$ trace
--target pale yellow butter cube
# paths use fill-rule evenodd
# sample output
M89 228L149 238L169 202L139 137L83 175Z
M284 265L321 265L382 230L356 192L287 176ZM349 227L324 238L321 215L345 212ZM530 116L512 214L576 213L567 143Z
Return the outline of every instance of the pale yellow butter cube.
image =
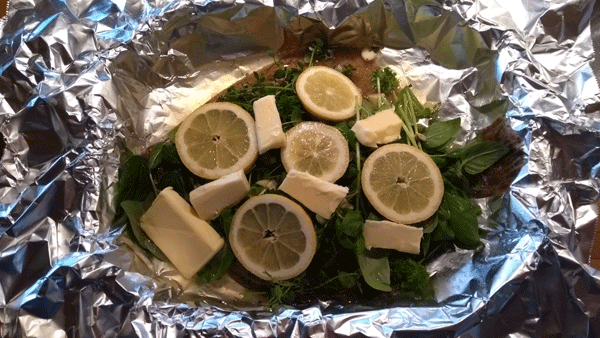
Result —
M255 119L255 126L259 151L260 155L271 149L280 148L285 144L285 134L283 131L280 116L278 112L274 95L267 95L253 102L253 108Z
M224 245L224 241L216 231L206 222L198 217L190 204L169 186L161 191L145 214L141 218L140 225L151 240L160 248L170 261L184 277L190 278L204 266Z
M199 218L208 221L212 220L219 216L223 210L236 204L242 200L248 193L250 189L249 183L242 169L240 171L224 176L214 181L205 184L193 190L189 195L190 201L197 213Z
M390 108L377 113L365 119L357 121L351 129L354 132L357 139L362 145L375 148L380 144L386 144L394 141L399 138L402 124L401 120L395 112L393 108Z
M349 190L347 187L340 186L316 177L307 173L291 170L287 175L285 179L282 183L279 188L302 204L307 208L325 219L329 219L336 210L340 203L345 197Z
M419 254L420 250L420 245L423 234L422 228L415 227L384 220L385 221L376 221L368 220L364 222L363 231L363 236L365 239L365 245L367 249L375 248L392 249L403 252L414 254Z

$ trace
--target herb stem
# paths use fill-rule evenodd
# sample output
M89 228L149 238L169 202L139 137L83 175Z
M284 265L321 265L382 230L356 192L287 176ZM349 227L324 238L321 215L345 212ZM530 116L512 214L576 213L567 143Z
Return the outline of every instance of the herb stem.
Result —
M292 91L296 90L294 88L278 86L264 86L261 88L269 89L273 89L283 91Z
M149 176L153 191L154 191L155 196L158 196L160 192L159 191L157 188L151 173L149 171Z
M416 118L413 107L414 106L414 102L412 102L410 94L407 92L405 92L405 99L409 117L410 119L411 126L413 130L413 135L417 135L418 131L418 128ZM418 148L421 149L421 145L419 141L418 143L415 137L415 143Z
M416 147L416 141L415 136L412 129L408 124L410 124L410 120L404 106L402 104L398 104L396 108L397 113L399 114L402 120L402 128L406 134L407 136L408 142L412 145Z
M332 277L316 286L306 289L308 291L320 288L330 283L340 279L343 276L338 275L333 277ZM360 273L356 272L352 272L350 273L346 273L345 276L349 276L360 277Z
M356 195L355 206L357 211L360 211L360 200L361 178L361 164L360 143L356 140L355 147L356 153L357 177L357 190ZM360 108L358 104L358 99L355 99L356 113L356 122L360 121ZM378 79L378 83L379 85L379 81Z
M381 78L377 77L377 91L378 95L377 96L378 100L378 104L377 109L378 109L382 106L381 91L380 79Z
M313 65L312 64L313 62L316 49L313 49L311 53L310 61L309 63L309 67Z

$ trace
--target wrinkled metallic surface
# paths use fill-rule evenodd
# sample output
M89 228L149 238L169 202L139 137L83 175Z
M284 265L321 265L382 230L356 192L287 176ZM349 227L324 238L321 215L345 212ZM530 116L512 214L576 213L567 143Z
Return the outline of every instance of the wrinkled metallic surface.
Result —
M205 1L13 0L0 39L0 132L3 137L0 170L0 333L1 337L50 337L349 336L384 337L410 332L412 337L600 337L600 272L588 266L600 187L600 101L596 77L600 72L592 46L599 46L598 14L592 1L394 1L247 1ZM485 208L481 223L488 231L483 251L458 251L443 255L427 268L434 277L438 305L426 307L401 304L391 308L352 308L322 300L305 309L283 309L272 315L237 300L241 291L227 281L207 286L188 285L168 264L151 261L117 229L110 229L113 189L123 145L140 152L161 138L193 108L252 71L270 63L266 48L276 49L282 44L285 29L309 42L314 36L327 36L332 43L383 46L380 62L398 67L428 99L443 101L443 117L462 116L465 141L506 111L509 124L523 139L527 162L505 195L477 201Z

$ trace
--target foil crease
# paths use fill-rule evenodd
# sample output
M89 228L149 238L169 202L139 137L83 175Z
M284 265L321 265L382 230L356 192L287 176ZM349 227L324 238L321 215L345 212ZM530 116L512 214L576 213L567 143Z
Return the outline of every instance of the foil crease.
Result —
M122 1L106 0L68 1L11 0L7 18L0 23L0 134L0 337L178 337L307 336L378 337L589 337L600 336L600 272L589 265L600 186L600 114L597 61L593 48L599 45L597 5L592 1L394 1ZM122 227L111 228L114 186L121 152L126 147L141 152L163 138L189 111L253 71L270 64L267 49L277 50L288 33L306 43L321 36L334 45L381 46L380 62L395 67L428 99L443 102L443 117L462 117L461 139L468 140L500 115L523 138L526 163L504 196L477 200L485 210L480 223L488 232L483 249L476 252L461 250L444 254L427 267L435 283L437 305L423 306L400 303L390 307L341 305L323 299L304 309L284 308L272 313L239 301L240 289L230 280L203 286L187 283L169 265L151 260L124 236Z

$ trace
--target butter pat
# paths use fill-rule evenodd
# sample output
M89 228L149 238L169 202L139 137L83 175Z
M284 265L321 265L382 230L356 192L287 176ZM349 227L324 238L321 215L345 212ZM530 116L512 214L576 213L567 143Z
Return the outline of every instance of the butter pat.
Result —
M189 195L190 201L197 213L199 218L208 221L212 220L218 217L223 210L236 204L242 200L248 193L251 187L242 169L240 171L224 176L216 180L203 185L193 190Z
M260 155L271 149L280 148L285 144L285 134L283 131L279 113L278 112L274 95L268 95L253 102L253 108L255 119L255 126L259 151Z
M423 234L422 228L414 227L388 221L376 221L368 220L364 222L363 231L363 236L365 239L365 245L367 249L371 249L372 247L388 249L393 249L402 252L414 254L419 254L420 250L420 245Z
M395 141L400 137L400 133L402 122L396 113L395 113L393 108L390 108L377 113L365 119L357 121L351 129L354 132L357 139L362 145L375 148L379 144L386 144Z
M187 202L169 186L160 192L146 213L141 217L140 226L154 243L158 246L171 262L184 277L190 278L204 266L224 245L224 241L214 229L206 222L197 217L191 205Z
M329 219L350 190L346 187L340 186L316 177L307 173L291 170L287 175L285 179L280 186L279 190L283 191L295 199L307 208L323 218Z

